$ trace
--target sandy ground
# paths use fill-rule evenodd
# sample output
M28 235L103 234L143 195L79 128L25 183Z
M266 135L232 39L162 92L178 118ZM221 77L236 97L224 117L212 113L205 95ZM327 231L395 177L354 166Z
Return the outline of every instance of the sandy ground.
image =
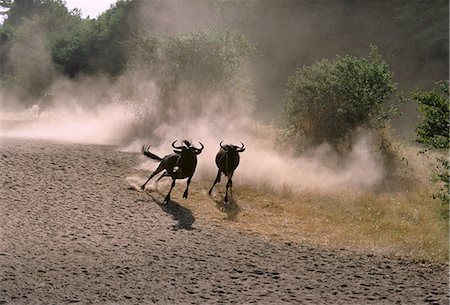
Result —
M438 265L396 258L317 248L312 246L271 240L261 236L228 230L218 224L208 223L183 205L183 200L175 196L169 205L161 205L161 195L151 191L141 192L130 187L125 177L136 174L145 177L149 172L140 172L136 167L141 160L141 155L121 152L110 146L80 145L9 139L2 138L0 144L0 304L251 304L448 304L448 265Z

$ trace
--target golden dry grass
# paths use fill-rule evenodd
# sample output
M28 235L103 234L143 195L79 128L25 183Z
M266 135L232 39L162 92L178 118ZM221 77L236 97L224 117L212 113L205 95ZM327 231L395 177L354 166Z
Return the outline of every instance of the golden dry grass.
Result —
M335 248L343 248L366 252L405 256L436 262L448 262L449 254L449 222L442 215L442 203L431 197L437 186L431 183L432 157L418 154L418 150L407 145L401 148L405 166L399 168L394 181L390 182L381 189L370 191L361 191L353 189L334 189L324 193L312 191L301 193L297 193L286 186L281 190L276 190L269 185L250 185L234 184L234 198L232 203L224 204L223 199L225 188L225 180L216 186L212 198L206 194L213 181L196 181L191 185L189 201L181 200L184 184L178 185L174 190L172 198L192 211L197 221L201 221L233 229L257 233L269 238ZM160 187L161 194L165 194L165 187Z
M210 184L198 182L191 186L189 200L185 201L180 200L183 190L181 186L174 190L172 198L192 211L196 220L233 229L260 234L268 238L294 242L299 242L332 248L343 248L366 252L405 256L437 262L448 262L448 223L441 215L439 209L440 203L432 199L426 190L395 192L356 192L348 190L336 190L324 196L313 192L296 195L290 192L278 193L266 188L257 188L246 185L234 187L234 202L223 204L224 187L222 186L215 190L211 198L206 194Z

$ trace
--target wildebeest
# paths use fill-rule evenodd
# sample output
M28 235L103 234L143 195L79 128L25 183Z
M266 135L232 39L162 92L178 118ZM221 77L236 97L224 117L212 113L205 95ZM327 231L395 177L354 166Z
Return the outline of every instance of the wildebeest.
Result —
M230 144L222 145L223 140L220 144L220 149L216 156L215 161L218 168L217 176L211 188L208 193L210 195L215 185L220 182L222 173L228 177L228 181L226 185L226 192L224 200L226 202L228 202L228 190L229 188L232 195L232 177L235 170L238 166L240 161L239 153L246 151L244 145L241 141L241 147L236 146Z
M147 181L140 188L145 189L146 184L156 175L165 169L165 172L159 177L157 181L164 177L172 177L172 184L168 194L167 195L164 200L164 204L169 202L171 192L175 185L175 181L178 179L184 179L188 177L186 189L183 195L183 198L187 198L189 185L196 168L197 162L197 157L202 151L204 147L200 141L201 148L195 148L189 140L182 140L183 146L175 146L176 140L172 144L174 153L167 155L163 158L160 157L154 154L149 151L150 146L142 146L142 153L146 156L154 160L160 161L160 163L156 170L151 174Z

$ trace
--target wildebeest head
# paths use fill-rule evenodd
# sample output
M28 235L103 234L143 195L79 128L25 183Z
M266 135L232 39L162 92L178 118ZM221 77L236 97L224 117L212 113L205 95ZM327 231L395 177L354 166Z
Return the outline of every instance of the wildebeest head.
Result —
M183 145L181 146L177 146L174 144L178 141L176 140L172 143L172 147L175 149L173 151L178 154L182 154L181 155L188 153L191 153L195 155L197 155L201 153L204 147L204 146L200 141L199 143L201 146L201 148L197 148L193 146L191 142L187 140L184 140L182 141Z
M229 152L235 152L240 153L245 151L245 147L243 143L241 141L241 147L236 146L234 145L228 144L222 145L223 141L221 141L220 144L220 146L224 151Z

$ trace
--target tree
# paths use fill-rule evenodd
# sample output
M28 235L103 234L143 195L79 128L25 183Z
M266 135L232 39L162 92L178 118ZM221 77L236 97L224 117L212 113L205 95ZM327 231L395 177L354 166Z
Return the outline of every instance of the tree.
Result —
M28 101L32 102L33 97L40 96L50 85L56 75L52 55L52 49L56 38L65 35L76 22L81 20L80 13L76 10L69 12L65 6L62 0L17 0L11 3L1 2L2 7L10 6L5 22L0 29L1 40L0 57L1 81L5 90L15 92L25 103Z
M59 71L72 78L81 72L88 73L92 73L94 69L90 62L89 57L93 52L96 40L94 28L94 20L87 19L83 19L73 25L67 33L61 32L57 33L52 40L52 47L51 49L53 61Z
M134 35L128 43L130 52L128 60L126 78L122 78L118 85L123 96L140 96L145 101L139 103L137 116L141 117L143 113L147 113L145 120L136 120L136 130L144 132L146 136L152 133L161 122L171 122L175 124L198 117L205 117L220 114L219 118L227 118L232 114L246 112L251 106L251 95L245 84L246 79L242 70L243 63L253 55L254 47L241 33L229 31L213 31L182 34L173 36L165 34ZM136 86L135 82L141 83L141 80L149 80L145 82L155 84L158 90L140 85Z
M126 66L127 54L125 47L125 43L134 30L132 23L133 18L138 8L136 1L124 1L122 0L115 3L112 7L102 14L96 19L80 19L71 26L68 31L59 31L56 36L53 42L52 55L54 61L60 71L72 78L77 76L80 73L89 74L102 73L113 76L117 76L121 74Z
M128 68L132 70L143 70L150 74L157 75L156 79L163 95L168 97L172 94L177 95L176 90L182 85L187 86L191 89L204 92L208 90L235 92L239 91L238 88L241 74L242 63L254 54L254 47L241 33L230 31L219 32L215 31L209 32L198 32L174 36L164 35L136 35L128 41L130 53L128 61Z
M298 69L294 75L289 78L288 85L288 99L285 105L285 121L291 134L302 134L311 142L315 144L326 142L333 144L338 144L349 137L356 127L365 127L370 129L382 127L388 116L388 110L384 104L387 97L395 91L396 87L392 79L392 75L387 64L378 53L374 46L367 58L359 58L352 56L337 56L335 60L331 61L324 59L312 65Z
M417 90L412 93L412 98L417 102L419 107L418 109L422 116L422 121L416 127L417 137L416 142L424 144L435 149L449 149L449 143L449 83L441 81L441 82L436 83L437 87L430 91Z
M437 159L438 164L435 173L435 180L440 182L442 185L439 192L433 195L444 203L444 209L443 214L448 218L449 206L449 162L448 158L449 140L449 81L442 81L435 84L436 86L430 91L417 90L413 92L411 96L418 104L418 110L422 115L422 121L416 127L416 142L423 144L430 149L441 151L445 151L446 157Z
M40 7L44 1L42 0L14 0L16 1L8 0L0 0L0 6L3 10L1 14L7 15L7 19L6 19L5 23L16 26L22 22L22 18L28 18L38 11Z

